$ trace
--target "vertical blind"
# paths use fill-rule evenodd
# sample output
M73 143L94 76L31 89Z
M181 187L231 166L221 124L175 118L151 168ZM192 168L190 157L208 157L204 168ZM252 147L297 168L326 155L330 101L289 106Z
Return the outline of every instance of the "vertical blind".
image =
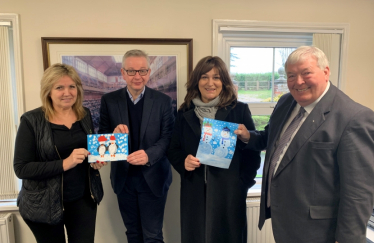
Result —
M16 130L14 119L14 108L11 73L11 57L9 31L8 26L0 26L0 88L1 92L0 99L0 200L13 199L18 196L18 186L17 179L15 176L13 168L13 159Z
M341 38L341 34L313 34L313 45L317 47L322 50L325 54L329 61L330 69L330 80L334 85L338 86L339 74L340 60Z

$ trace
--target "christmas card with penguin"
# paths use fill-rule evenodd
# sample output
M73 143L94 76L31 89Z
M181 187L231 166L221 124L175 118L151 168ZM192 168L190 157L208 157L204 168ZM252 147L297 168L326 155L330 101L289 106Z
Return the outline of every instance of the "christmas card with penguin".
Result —
M87 150L91 153L88 156L88 163L95 163L98 161L103 161L107 162L114 161L120 161L127 160L128 152L128 134L122 133L114 133L110 134L93 134L87 135Z

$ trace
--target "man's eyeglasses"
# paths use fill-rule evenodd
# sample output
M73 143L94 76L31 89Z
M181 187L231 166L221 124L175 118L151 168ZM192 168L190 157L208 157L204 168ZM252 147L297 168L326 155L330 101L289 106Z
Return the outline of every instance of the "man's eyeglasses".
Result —
M127 74L127 75L131 76L135 76L137 72L138 72L140 76L144 76L148 74L149 69L135 70L125 70L123 67L123 69Z

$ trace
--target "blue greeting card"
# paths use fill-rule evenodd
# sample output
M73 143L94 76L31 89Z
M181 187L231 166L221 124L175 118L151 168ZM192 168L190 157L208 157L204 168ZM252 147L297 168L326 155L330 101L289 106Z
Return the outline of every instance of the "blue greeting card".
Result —
M88 163L94 163L98 161L112 161L127 160L128 152L128 134L122 133L114 133L112 134L95 134L87 135L87 147L90 154L88 157Z
M227 122L206 118L204 118L203 123L202 131L198 149L196 156L200 161L200 163L221 168L229 168L231 161L235 151L236 145L237 135L232 132L238 129L238 124Z

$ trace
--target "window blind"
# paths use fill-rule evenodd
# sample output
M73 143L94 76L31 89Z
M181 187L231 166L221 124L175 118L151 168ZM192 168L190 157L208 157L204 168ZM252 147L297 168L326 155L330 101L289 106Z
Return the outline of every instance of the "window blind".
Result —
M336 86L338 86L339 75L340 59L340 51L341 34L313 34L313 45L317 47L322 50L325 54L329 61L330 73L330 81Z
M18 186L17 179L14 173L13 166L13 159L16 130L14 119L15 115L14 114L15 107L13 107L13 101L11 71L11 56L9 30L7 26L0 26L0 88L1 92L0 99L0 172L0 200L13 199L18 196Z

